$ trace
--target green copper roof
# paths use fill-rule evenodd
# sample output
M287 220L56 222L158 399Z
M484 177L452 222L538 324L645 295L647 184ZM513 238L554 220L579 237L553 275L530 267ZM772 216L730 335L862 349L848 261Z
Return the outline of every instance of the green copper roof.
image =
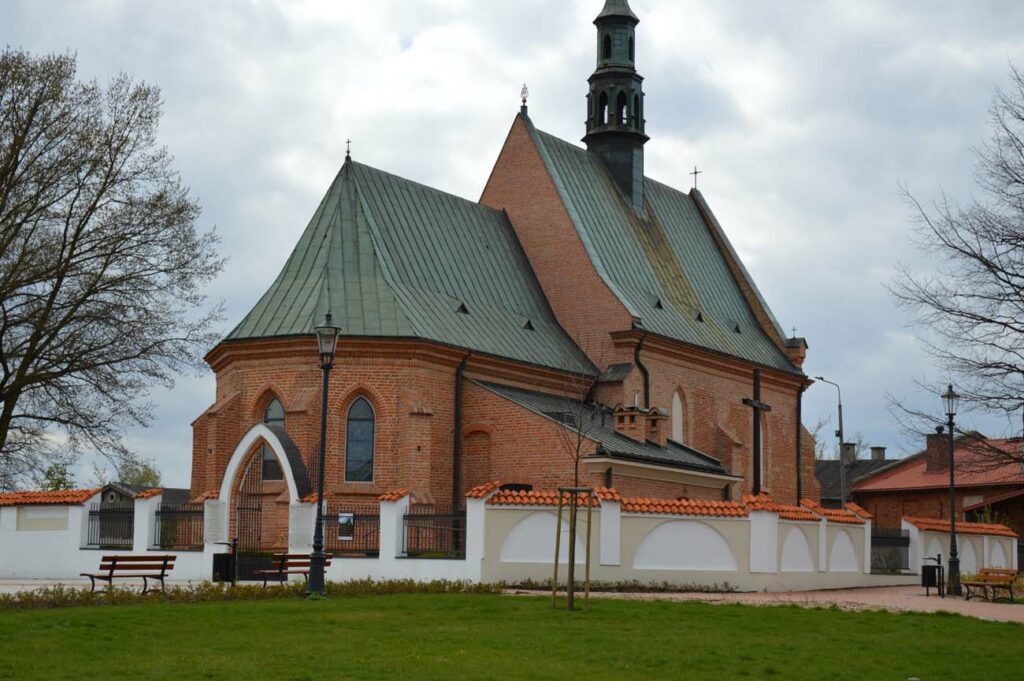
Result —
M641 217L628 205L600 159L584 149L536 129L527 121L535 142L597 272L633 316L639 319L637 328L795 374L799 371L761 328L714 239L713 229L731 252L731 247L716 222L706 223L698 207L699 193L687 194L645 177L646 216ZM751 279L743 269L743 275L760 300Z
M637 20L636 16L629 7L628 0L607 0L597 19L601 19L607 17L619 16L626 17Z
M347 162L339 172L275 282L227 338L231 340L311 334L329 309L346 336L419 338L546 367L592 373L594 368L555 320L543 293L504 213L354 162Z

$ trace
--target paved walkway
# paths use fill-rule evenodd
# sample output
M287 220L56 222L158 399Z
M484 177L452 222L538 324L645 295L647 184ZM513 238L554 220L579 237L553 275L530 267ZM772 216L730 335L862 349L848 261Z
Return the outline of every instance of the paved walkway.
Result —
M615 598L637 600L695 601L713 603L739 603L764 606L777 605L796 605L808 607L826 607L835 606L850 610L864 610L881 609L900 612L905 611L929 612L944 611L988 620L1024 623L1024 604L994 603L976 600L966 601L961 598L939 598L933 589L927 598L923 588L918 586L896 586L796 592L774 593L755 592L751 593L590 593L593 598ZM528 592L535 595L541 592Z

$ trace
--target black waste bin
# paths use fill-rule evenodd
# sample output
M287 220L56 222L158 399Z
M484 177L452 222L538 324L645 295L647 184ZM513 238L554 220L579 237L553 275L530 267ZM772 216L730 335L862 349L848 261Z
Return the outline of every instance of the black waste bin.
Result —
M231 553L218 553L213 555L213 572L212 581L217 582L234 582L234 555Z
M944 572L944 565L922 565L922 586L926 588L926 596L929 595L929 589L934 588L938 589L940 597L944 597L944 589L945 585Z

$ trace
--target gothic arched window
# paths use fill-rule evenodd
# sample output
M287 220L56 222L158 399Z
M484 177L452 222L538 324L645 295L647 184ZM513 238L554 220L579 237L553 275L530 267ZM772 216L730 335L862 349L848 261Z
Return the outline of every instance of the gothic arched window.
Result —
M641 119L640 116L640 100L639 95L634 95L633 102L632 120L634 127L639 128Z
M262 468L262 480L267 481L283 480L283 472L275 454L268 444L263 444L261 448ZM276 397L271 399L264 411L263 423L270 425L277 425L284 429L285 423L285 411L280 401Z
M627 96L623 91L618 94L616 105L616 112L617 116L616 120L619 125L625 125L628 123L627 114Z
M375 419L373 410L366 398L360 397L353 402L349 409L347 419L345 455L346 459L345 480L351 482L371 482L373 478L374 456L374 439Z
M602 92L599 98L598 109L598 121L600 125L606 125L608 122L608 98L607 93Z
M610 35L606 34L603 39L603 47L602 51L603 59L610 59L612 55L612 40Z
M673 394L671 416L672 438L675 442L682 444L685 433L684 424L684 411L682 398L678 392Z

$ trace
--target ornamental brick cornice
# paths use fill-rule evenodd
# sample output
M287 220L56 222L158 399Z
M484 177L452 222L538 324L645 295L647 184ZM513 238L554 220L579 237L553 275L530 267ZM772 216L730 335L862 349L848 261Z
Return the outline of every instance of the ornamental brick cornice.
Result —
M732 375L748 377L754 367L762 368L762 379L767 383L794 389L809 381L805 375L785 372L773 367L752 362L723 353L719 353L694 345L639 329L610 333L615 347L631 349L644 337L643 353L647 356L660 357L671 361L691 363Z

